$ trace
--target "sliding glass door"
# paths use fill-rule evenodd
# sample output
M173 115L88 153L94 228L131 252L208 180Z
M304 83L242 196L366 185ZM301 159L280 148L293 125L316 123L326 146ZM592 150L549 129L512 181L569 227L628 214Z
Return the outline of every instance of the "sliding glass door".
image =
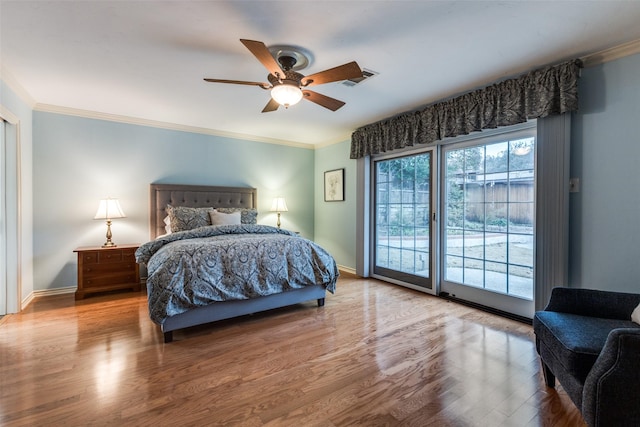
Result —
M442 205L442 272L441 291L465 300L469 300L503 311L529 317L533 309L534 282L535 166L535 131L531 130L485 140L449 145L443 148Z
M524 317L532 317L534 288L535 200L536 176L535 172L536 130L534 121L510 132L497 131L489 137L473 138L468 136L441 146L418 152L379 156L372 160L372 260L374 277L432 293L443 292L454 297ZM436 175L434 165L438 165Z
M431 219L433 215L432 206L432 152L387 159L382 158L375 161L373 170L375 187L374 199L374 275L413 287L432 289L433 256Z

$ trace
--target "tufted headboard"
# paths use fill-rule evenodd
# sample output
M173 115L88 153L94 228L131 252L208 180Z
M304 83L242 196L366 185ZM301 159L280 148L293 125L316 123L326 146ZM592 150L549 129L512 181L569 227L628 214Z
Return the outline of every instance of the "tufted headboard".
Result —
M150 184L150 238L154 239L160 235L165 234L165 228L164 219L166 215L166 205L193 207L205 207L246 208L257 208L257 189L253 188L237 187L205 186L166 184Z

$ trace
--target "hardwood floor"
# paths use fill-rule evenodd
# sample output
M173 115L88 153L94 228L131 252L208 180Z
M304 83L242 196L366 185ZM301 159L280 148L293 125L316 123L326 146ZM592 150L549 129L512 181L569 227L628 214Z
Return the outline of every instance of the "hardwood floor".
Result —
M579 413L561 388L547 389L543 383L531 326L380 281L343 277L339 281L336 295L329 295L325 307L317 308L315 301L287 308L175 332L175 342L165 345L159 328L148 317L145 294L126 292L74 300L73 294L36 299L21 314L7 316L0 326L0 424L9 426L44 425L114 425L367 426L584 426Z

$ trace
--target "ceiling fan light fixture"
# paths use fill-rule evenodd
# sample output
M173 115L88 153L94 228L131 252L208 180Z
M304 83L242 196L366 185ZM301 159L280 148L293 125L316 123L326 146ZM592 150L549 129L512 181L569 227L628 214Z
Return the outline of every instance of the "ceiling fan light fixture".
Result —
M283 83L275 86L273 88L271 91L271 97L277 102L281 105L287 108L298 103L302 98L303 94L299 86L292 82L283 81Z
M269 72L267 76L268 83L260 82L209 78L204 78L206 82L223 83L256 86L271 92L271 98L261 112L265 113L275 111L282 105L287 108L298 103L302 98L334 112L346 104L341 101L308 89L308 87L334 82L365 77L363 71L354 60L348 63L306 76L294 70L303 65L306 67L311 61L310 56L298 48L287 46L276 46L269 49L262 41L239 39L242 43Z

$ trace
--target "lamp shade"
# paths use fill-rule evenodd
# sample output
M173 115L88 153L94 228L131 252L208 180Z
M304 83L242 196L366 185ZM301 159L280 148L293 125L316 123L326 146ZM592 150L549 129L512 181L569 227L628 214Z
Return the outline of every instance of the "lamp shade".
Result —
M275 101L284 106L288 108L289 106L297 104L302 98L303 94L301 90L297 85L289 83L286 81L281 84L275 86L271 91L271 96Z
M285 199L284 197L278 197L273 199L272 205L270 211L277 212L288 212L288 210Z
M100 200L98 209L94 218L95 219L107 219L107 220L126 217L119 203L118 199L108 198Z

